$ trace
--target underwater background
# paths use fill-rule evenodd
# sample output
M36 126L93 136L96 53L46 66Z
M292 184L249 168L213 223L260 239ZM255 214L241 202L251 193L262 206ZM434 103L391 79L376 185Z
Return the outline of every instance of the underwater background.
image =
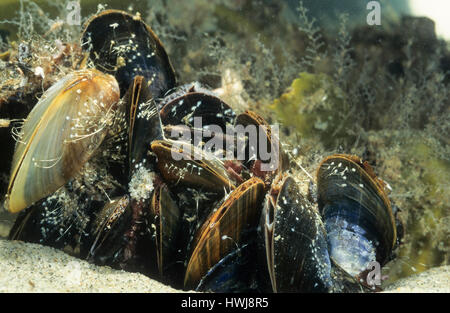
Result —
M388 276L386 283L438 266L450 264L450 195L449 191L450 165L449 137L450 131L450 61L449 42L437 35L435 22L416 13L412 18L412 7L407 0L381 1L381 25L367 25L367 1L348 0L344 1L193 0L189 1L163 0L131 1L80 1L82 23L103 7L138 12L160 38L172 60L180 84L197 80L213 89L220 88L222 98L233 107L241 111L250 107L267 117L270 123L280 122L282 129L282 143L291 156L313 176L321 158L333 153L349 153L358 155L369 161L378 175L388 183L392 189L390 197L399 208L404 225L404 236L396 258L383 268L383 274ZM68 14L66 2L2 0L0 4L0 88L0 99L7 97L11 83L16 78L3 66L9 51L17 50L20 42L27 42L35 53L46 54L44 46L50 51L60 42L77 42L82 27L61 22ZM0 128L0 142L3 147L0 169L1 178L0 195L5 194L14 144L9 128ZM6 237L15 217L2 211L0 215L0 236ZM12 110L0 105L0 118L25 118L26 110ZM42 90L67 73L68 68L61 67L42 82ZM297 177L298 181L308 182L308 177ZM30 108L35 103L31 97Z

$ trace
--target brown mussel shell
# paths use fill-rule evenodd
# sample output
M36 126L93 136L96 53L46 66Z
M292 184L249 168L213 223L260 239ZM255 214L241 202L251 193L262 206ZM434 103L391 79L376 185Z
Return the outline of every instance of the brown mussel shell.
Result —
M262 181L258 178L254 177L243 183L232 192L219 207L218 209L212 212L210 216L199 230L194 238L193 251L189 259L186 271L184 282L185 288L190 289L195 288L210 269L222 259L241 244L246 232L257 226L258 221L260 214L260 207L263 195L264 185Z
M287 156L281 147L279 137L272 133L270 125L266 122L264 118L255 112L247 110L245 112L238 115L235 122L235 127L240 126L246 128L249 126L255 126L258 137L258 142L257 146L251 146L248 142L245 153L247 157L246 162L251 163L250 167L253 174L261 178L265 181L267 187L270 187L271 182L277 173L284 172L288 167L289 162ZM263 150L270 154L271 171L261 171L261 163L267 163L268 160L262 157L260 144L265 146ZM271 150L276 149L275 152Z
M151 151L156 154L158 160L157 165L160 173L164 180L173 184L179 183L184 185L200 187L217 192L222 193L226 190L236 189L234 180L229 175L222 161L207 153L187 143L182 144L169 140L157 140L151 143Z

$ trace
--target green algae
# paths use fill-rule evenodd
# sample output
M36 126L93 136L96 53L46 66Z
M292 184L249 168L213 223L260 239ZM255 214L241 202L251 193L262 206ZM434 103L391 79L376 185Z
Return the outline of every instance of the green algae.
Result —
M342 91L333 81L331 77L323 73L317 74L302 72L292 83L288 90L277 99L274 100L271 106L284 126L294 128L298 135L303 138L316 138L325 145L326 148L333 148L336 141L343 139L351 139L348 135L343 127L350 117L345 115L349 110Z
M450 222L449 218L450 212L450 195L448 191L450 172L450 161L441 158L434 147L420 142L408 146L404 145L405 157L406 161L413 166L419 174L420 185L411 172L411 168L407 166L403 167L402 176L405 181L409 181L411 191L418 193L412 197L412 201L416 207L414 212L409 219L410 225L408 230L412 245L411 251L412 255L409 256L411 266L404 266L403 270L406 274L413 273L415 269L420 272L429 268L431 264L446 264L448 261L448 254L450 251L449 241L450 231Z

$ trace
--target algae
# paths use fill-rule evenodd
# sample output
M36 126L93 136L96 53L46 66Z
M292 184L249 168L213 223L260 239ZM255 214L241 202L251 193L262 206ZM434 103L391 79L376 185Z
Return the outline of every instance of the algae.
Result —
M349 117L341 116L346 104L339 87L333 84L332 78L325 74L314 74L303 72L292 83L287 92L281 95L280 98L274 100L272 107L279 118L281 123L286 127L293 127L296 132L300 134L302 138L313 138L323 143L326 149L332 149L336 141L346 137L345 129L339 126L348 122Z

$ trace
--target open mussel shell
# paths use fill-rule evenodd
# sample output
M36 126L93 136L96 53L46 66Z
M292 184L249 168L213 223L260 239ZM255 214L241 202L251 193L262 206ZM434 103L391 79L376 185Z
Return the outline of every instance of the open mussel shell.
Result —
M332 289L333 283L331 275L332 269L327 247L326 234L319 215L312 204L301 194L296 183L289 175L278 175L272 185L270 192L266 196L260 224L260 234L262 249L259 260L268 273L270 278L272 292L327 292Z
M175 86L175 74L169 59L161 42L148 25L143 22L140 16L134 16L123 11L115 10L106 10L90 18L84 28L82 36L82 47L90 52L90 58L98 69L115 76L119 83L122 95L128 89L135 76L142 75L148 82L150 91L155 98L161 97L169 90Z
M256 228L260 214L260 207L264 191L264 183L258 178L254 177L243 183L232 192L217 209L213 211L209 217L199 230L194 238L193 247L186 270L184 281L185 288L190 289L196 288L211 268L233 251L239 248Z
M370 262L376 261L383 265L389 260L396 241L396 226L390 202L384 190L384 183L376 177L371 167L356 156L346 155L333 155L323 160L319 167L317 174L318 201L319 209L325 224L331 257L344 269L353 276L357 275L366 270Z
M95 70L81 70L70 73L46 91L25 120L13 157L12 167L5 205L10 212L18 212L55 191L77 173L85 163L93 155L105 136L111 123L119 96L119 87L114 77Z
M97 214L91 226L91 230L89 236L82 245L82 256L89 261L102 265L106 264L114 267L121 268L121 263L125 261L125 250L128 242L127 233L132 222L132 210L130 204L130 200L128 195L124 195L113 199L105 204Z
M235 188L235 182L229 174L222 161L217 158L213 155L186 143L177 142L169 140L157 140L151 143L151 151L157 155L157 165L160 173L164 180L173 184L181 184L189 186L200 187L214 192L222 193L226 190L231 190Z
M238 115L235 122L235 128L237 131L240 127L242 132L248 133L249 138L256 138L259 140L248 140L244 151L237 151L238 153L245 153L245 159L253 174L263 179L268 187L276 174L285 170L288 166L288 158L281 148L278 132L273 133L272 128L260 115L255 112L247 110L245 112ZM238 159L243 159L240 155Z
M135 171L141 167L145 167L147 169L151 169L150 163L148 159L148 148L153 140L159 140L163 139L162 126L156 105L151 93L148 88L146 79L142 76L136 76L130 86L125 96L125 104L127 108L126 115L128 122L128 141L129 153L128 157L129 161L129 175L132 176Z
M160 104L162 105L160 112L166 138L177 140L183 140L197 147L203 146L205 150L212 153L221 158L236 158L237 139L233 127L236 115L232 108L210 91L202 87L197 83L182 86L177 90L165 97Z
M153 239L155 243L158 271L161 277L163 277L165 270L171 267L175 261L176 246L176 242L180 227L180 211L175 201L171 195L166 185L163 184L157 187L156 187L153 193L150 205L150 213L148 217L149 224L153 233Z

